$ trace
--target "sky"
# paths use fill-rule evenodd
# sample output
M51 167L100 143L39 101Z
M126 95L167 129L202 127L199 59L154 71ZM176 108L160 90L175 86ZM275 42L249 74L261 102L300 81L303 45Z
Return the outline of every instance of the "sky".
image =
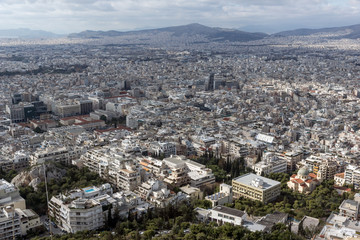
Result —
M198 23L214 27L233 28L253 32L262 32L271 33L299 28L317 28L360 24L360 0L0 0L0 29L9 29L26 28L49 31L60 34L65 34L87 30L117 30L121 31L145 29Z

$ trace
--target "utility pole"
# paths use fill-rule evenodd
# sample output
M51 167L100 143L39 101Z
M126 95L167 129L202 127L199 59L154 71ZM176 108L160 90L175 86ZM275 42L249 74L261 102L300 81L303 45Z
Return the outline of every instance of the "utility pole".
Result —
M46 193L47 201L47 214L49 221L49 228L51 240L53 239L52 226L49 214L49 198L48 194L47 181L47 176L45 163L43 163L44 172L45 184Z
M11 205L12 211L12 230L13 240L15 240L15 227L14 222L15 208L14 204Z

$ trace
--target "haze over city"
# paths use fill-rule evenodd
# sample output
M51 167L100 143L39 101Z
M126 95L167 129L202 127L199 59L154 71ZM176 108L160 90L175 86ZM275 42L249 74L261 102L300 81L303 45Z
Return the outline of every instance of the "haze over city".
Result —
M54 1L48 0L2 0L0 4L0 15L1 29L9 29L26 28L49 31L59 34L66 34L88 30L117 30L124 31L182 25L196 22L207 26L233 28L252 32L259 31L267 33L271 33L298 28L318 28L350 25L359 23L360 0L277 0L273 1L261 0L176 0L172 1L164 0L140 0L136 1L130 0L119 1L113 0L58 0Z

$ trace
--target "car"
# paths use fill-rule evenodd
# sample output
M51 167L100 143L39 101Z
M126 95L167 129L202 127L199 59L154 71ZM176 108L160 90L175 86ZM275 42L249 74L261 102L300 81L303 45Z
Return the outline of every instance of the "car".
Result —
M58 226L53 222L50 223L52 224L54 228L58 228Z

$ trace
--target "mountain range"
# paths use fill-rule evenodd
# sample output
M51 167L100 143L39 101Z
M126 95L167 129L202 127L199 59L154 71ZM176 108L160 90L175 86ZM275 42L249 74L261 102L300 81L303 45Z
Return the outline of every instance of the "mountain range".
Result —
M0 30L0 38L18 38L27 39L46 38L56 38L62 36L51 32L40 30L33 30L25 28L20 28L18 29L12 29Z
M328 28L312 29L299 29L281 32L269 35L270 34L255 32L255 33L243 31L235 29L212 27L205 26L194 22L193 24L178 26L153 29L133 31L127 31L125 32L112 30L110 31L93 31L89 30L77 33L68 34L68 38L97 39L107 37L127 36L132 35L150 34L154 35L162 33L170 33L173 37L190 36L200 36L204 37L210 41L236 41L243 42L262 39L268 37L304 36L315 34L326 33L332 34L341 32L341 38L346 38L355 39L360 38L360 24L348 26ZM0 30L0 38L54 38L62 36L53 33L39 30L23 29Z
M230 29L211 27L206 26L199 24L195 23L193 24L171 27L144 30L124 32L116 31L86 31L69 35L70 38L96 38L109 37L130 35L139 34L147 34L145 33L155 34L165 32L171 33L175 36L179 37L183 35L192 36L197 35L201 35L207 38L212 41L248 41L261 39L269 35L262 33L254 33L246 32L234 29Z

